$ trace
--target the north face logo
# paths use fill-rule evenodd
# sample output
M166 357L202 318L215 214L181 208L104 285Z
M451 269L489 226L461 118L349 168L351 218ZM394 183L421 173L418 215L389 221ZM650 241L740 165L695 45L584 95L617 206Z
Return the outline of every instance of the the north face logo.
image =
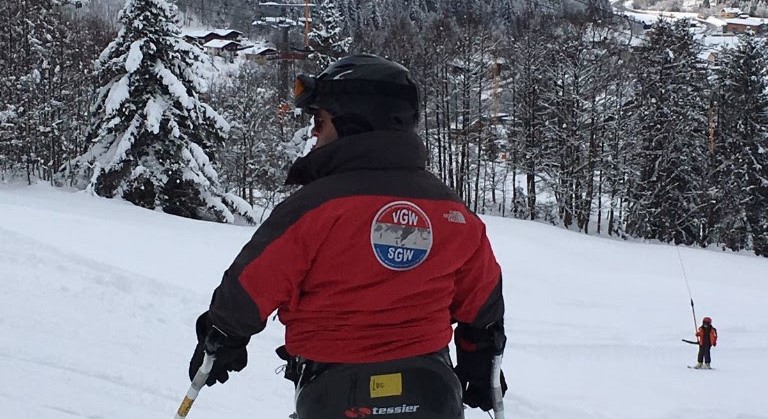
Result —
M353 407L355 408L350 408L345 411L345 416L349 418L363 418L371 415L372 411L370 408L364 407Z
M464 216L461 212L453 210L452 210L442 216L448 220L448 222L454 223L465 224L466 224L466 221Z

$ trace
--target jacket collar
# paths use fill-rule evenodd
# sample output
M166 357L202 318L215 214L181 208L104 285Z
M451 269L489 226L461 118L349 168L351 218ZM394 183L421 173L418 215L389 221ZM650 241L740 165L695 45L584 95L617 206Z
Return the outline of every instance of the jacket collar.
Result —
M289 170L286 181L286 185L305 185L317 179L334 174L358 170L407 169L424 169L426 162L426 151L423 143L415 132L388 131L373 131L340 138L322 147L313 150L305 156L296 160Z

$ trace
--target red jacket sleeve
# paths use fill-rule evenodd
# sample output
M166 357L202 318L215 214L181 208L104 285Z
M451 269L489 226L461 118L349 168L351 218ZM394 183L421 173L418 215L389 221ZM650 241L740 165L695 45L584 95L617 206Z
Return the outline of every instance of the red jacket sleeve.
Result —
M333 217L315 217L318 208L307 208L300 199L288 199L276 208L241 251L224 275L221 284L214 292L209 311L212 322L227 333L238 336L248 336L262 331L270 314L280 306L287 305L298 299L298 287L309 269L320 245L324 241L334 222Z
M454 320L462 323L466 323L474 327L484 328L490 324L503 320L504 306L502 291L501 270L496 260L492 249L485 232L485 227L479 219L476 221L482 225L479 243L475 251L456 275L454 300L451 305L451 314Z

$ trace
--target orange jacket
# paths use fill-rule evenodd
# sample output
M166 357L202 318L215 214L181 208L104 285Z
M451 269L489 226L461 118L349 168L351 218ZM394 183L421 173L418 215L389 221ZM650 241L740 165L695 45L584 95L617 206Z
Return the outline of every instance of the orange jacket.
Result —
M710 331L709 332L709 340L712 346L716 346L717 340L717 331L715 327L711 327ZM696 335L700 346L701 344L702 346L704 336L706 332L705 332L703 327L699 327L697 332Z

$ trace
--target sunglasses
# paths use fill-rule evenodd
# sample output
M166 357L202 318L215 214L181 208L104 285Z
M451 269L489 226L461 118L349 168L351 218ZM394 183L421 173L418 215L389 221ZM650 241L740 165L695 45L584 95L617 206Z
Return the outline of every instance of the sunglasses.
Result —
M327 122L327 120L323 118L322 118L315 114L313 117L313 122L314 128L312 128L316 131L323 131Z

